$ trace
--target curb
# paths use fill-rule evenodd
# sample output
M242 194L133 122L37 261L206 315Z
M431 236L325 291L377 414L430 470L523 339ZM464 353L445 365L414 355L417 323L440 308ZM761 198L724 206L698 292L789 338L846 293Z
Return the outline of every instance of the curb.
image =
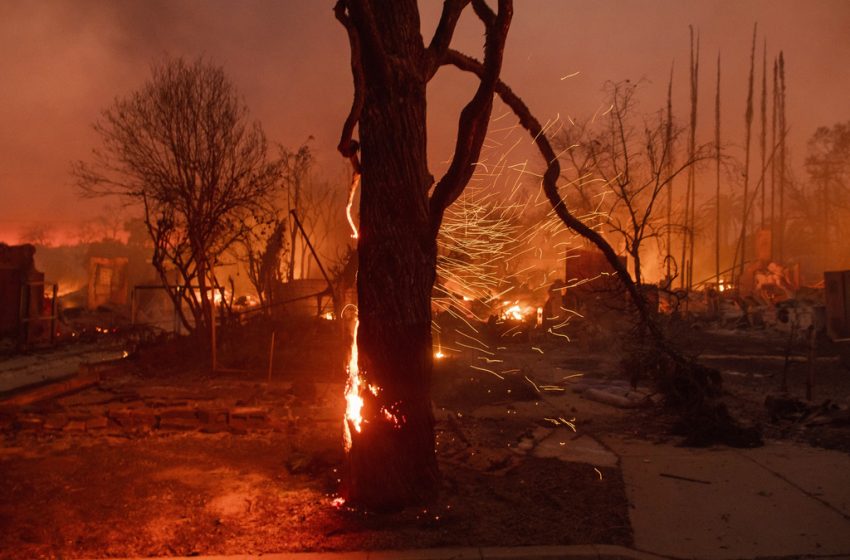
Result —
M109 559L113 560L670 560L670 558L615 545L570 545L562 546L480 547L468 547L421 549L331 552L279 553L242 555L226 555L204 556Z
M35 382L4 392L0 394L0 404L8 406L25 406L79 391L97 384L107 375L117 369L122 364L123 358L119 358L93 362L81 362L76 372L60 377Z

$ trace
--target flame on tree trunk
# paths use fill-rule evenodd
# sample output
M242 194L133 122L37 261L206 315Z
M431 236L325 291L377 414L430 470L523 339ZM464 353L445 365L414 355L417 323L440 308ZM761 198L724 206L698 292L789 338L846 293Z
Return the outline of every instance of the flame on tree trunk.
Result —
M439 481L430 393L432 365L431 294L436 275L436 239L445 209L459 196L470 179L485 137L512 12L512 0L499 0L496 13L482 0L446 0L433 37L427 48L422 40L416 0L338 0L334 13L348 33L354 89L353 107L344 125L339 150L353 162L355 182L360 179L359 271L357 280L359 315L346 395L345 444L347 453L342 498L353 505L384 511L429 502L436 496ZM444 62L458 18L469 3L485 28L484 70L478 87L460 115L455 152L446 174L435 184L427 165L426 85ZM359 126L359 143L352 139L355 126Z
M424 501L433 494L438 479L430 397L430 378L432 369L430 295L435 277L436 245L428 211L429 174L426 165L425 130L420 126L397 126L401 123L423 123L425 115L425 88L410 87L397 96L383 88L367 88L364 109L360 115L361 167L361 208L358 247L360 263L357 282L359 313L359 324L356 334L360 377L359 396L362 400L360 431L348 429L351 438L343 495L347 500L381 510Z

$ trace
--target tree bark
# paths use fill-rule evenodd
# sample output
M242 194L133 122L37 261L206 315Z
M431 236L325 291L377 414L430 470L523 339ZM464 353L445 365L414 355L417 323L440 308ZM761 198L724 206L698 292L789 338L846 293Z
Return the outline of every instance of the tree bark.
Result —
M347 456L342 495L349 503L375 510L391 510L432 501L439 482L430 391L433 362L431 334L431 294L436 275L436 239L445 209L459 196L470 179L484 140L512 13L512 0L499 0L496 14L484 0L445 0L434 38L426 49L421 36L417 1L413 0L338 0L334 12L348 32L355 91L351 112L345 122L339 149L361 177L358 289L359 324L356 341L359 358L354 360L357 392L346 397L363 404L346 412ZM426 87L446 55L459 15L469 2L485 28L485 60L479 87L460 115L455 153L446 175L435 185L427 164ZM359 126L359 143L351 138L355 126Z
M436 237L432 231L429 211L428 192L433 180L427 168L426 137L426 83L419 67L411 62L422 58L423 52L415 3L399 1L393 10L362 11L352 4L351 17L358 29L396 29L395 33L382 34L380 46L364 41L363 71L365 76L362 110L359 117L361 184L358 290L359 326L357 340L360 356L360 369L366 382L378 392L364 391L364 430L353 434L343 492L345 499L372 509L386 510L426 502L435 492L438 481L430 392L432 363L430 295L435 277ZM374 51L382 48L395 60L390 69Z

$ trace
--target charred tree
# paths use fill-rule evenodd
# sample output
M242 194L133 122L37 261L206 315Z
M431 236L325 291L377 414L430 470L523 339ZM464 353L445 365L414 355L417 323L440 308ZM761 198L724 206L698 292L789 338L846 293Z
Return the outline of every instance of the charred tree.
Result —
M693 28L691 27L690 99L691 103L688 153L689 160L694 161L696 157L696 134L698 111L699 48L699 34L697 34L696 48L694 52L693 35ZM687 289L691 289L693 285L693 271L696 221L695 217L696 199L696 167L691 165L688 169L688 190L690 197L689 203L688 230L689 251L687 265Z
M760 136L760 150L761 162L760 183L761 211L760 228L764 229L766 225L766 183L765 179L767 151L767 52L766 38L763 43L762 78L760 108L760 119L761 123Z
M667 289L671 289L673 281L672 266L673 262L672 249L672 221L674 178L671 176L667 189L666 206L666 253L665 260L666 270L665 285ZM671 66L670 78L668 82L665 135L665 149L668 155L667 162L667 174L671 175L674 157L672 144L673 130L672 101L673 67Z
M91 162L76 162L73 171L83 196L119 196L143 208L145 226L154 246L152 262L186 329L207 342L214 315L214 294L224 291L214 272L223 256L243 238L255 215L265 213L276 191L281 174L281 162L268 157L266 138L258 122L249 122L247 109L223 69L199 59L191 63L179 58L166 60L154 65L151 79L135 93L115 101L94 127L102 142L102 148L93 150Z
M775 158L771 158L770 167L771 186L770 209L771 241L771 255L775 258L777 254L777 245L776 198L776 165ZM772 93L771 142L774 152L777 148L777 131L778 89L778 60L774 57L772 80Z
M779 105L779 129L780 133L779 146L779 168L778 172L779 184L779 197L778 208L779 214L777 226L778 230L778 259L780 263L784 263L785 218L785 196L786 174L786 137L788 130L786 116L786 96L785 67L784 54L780 50L779 59L779 89L778 93Z
M416 0L338 0L334 12L348 33L355 90L353 107L343 127L339 149L343 156L351 159L361 182L358 285L359 325L356 334L356 351L351 368L357 374L348 396L357 406L346 415L347 451L343 497L351 504L377 510L389 510L431 501L439 488L430 389L432 366L431 295L436 273L436 239L445 209L460 195L471 177L483 143L492 110L493 91L501 69L502 55L512 15L512 1L499 0L496 13L482 0L472 0L472 8L485 27L484 70L474 96L461 112L455 153L448 170L436 185L428 167L426 148L426 87L446 57L457 21L471 0L446 0L437 29L429 45L423 43ZM357 125L360 142L351 139Z
M749 217L749 194L751 133L753 116L753 105L754 71L756 42L757 24L755 24L753 32L747 100L745 115L745 152L744 175L741 233L738 242L738 248L740 259L739 263L738 278L739 283L743 281L746 258L746 239Z

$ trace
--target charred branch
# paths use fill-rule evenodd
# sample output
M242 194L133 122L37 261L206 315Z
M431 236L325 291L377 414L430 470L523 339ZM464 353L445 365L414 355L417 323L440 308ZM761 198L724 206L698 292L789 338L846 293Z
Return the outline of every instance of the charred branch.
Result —
M357 31L354 27L347 12L347 2L343 0L338 0L334 8L335 15L346 30L349 40L351 55L351 67L354 84L354 92L352 106L343 126L340 140L337 148L343 156L351 159L352 163L355 167L355 171L359 172L359 165L356 158L358 143L352 139L354 128L358 122L364 101L365 80L361 61L361 48L360 39Z
M454 155L448 170L436 185L430 200L430 210L433 233L436 235L445 210L461 193L473 174L486 134L492 109L493 94L499 80L505 43L513 12L512 0L500 0L497 15L481 0L473 1L473 8L485 26L486 34L484 63L480 64L481 72L476 74L480 80L478 88L473 97L461 112ZM446 50L446 61L454 57L454 51Z
M427 50L427 67L425 72L426 80L430 80L439 68L440 63L449 47L458 21L464 9L469 3L470 0L445 0L439 22Z

